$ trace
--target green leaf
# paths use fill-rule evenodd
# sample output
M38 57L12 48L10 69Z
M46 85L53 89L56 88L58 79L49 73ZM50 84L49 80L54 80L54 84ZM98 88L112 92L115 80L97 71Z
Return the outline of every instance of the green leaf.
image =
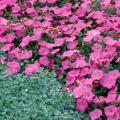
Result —
M99 10L100 8L100 4L99 0L94 0L93 2L93 6L94 10Z
M116 12L116 10L111 8L108 8L104 11L108 14L110 14L114 15Z

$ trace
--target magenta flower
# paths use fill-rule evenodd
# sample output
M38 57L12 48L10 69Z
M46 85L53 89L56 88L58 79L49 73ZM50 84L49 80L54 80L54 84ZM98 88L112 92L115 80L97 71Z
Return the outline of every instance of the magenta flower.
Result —
M73 90L73 95L75 98L79 98L83 96L84 96L84 97L89 99L90 97L90 101L94 96L91 91L91 86L83 84L81 84Z
M90 116L91 120L95 120L99 119L102 115L102 111L100 109L97 109L93 110L91 113L90 111Z
M32 7L31 8L27 8L26 12L27 12L29 16L33 17L37 14L36 10Z
M42 65L46 67L51 67L52 65L52 61L46 56L42 56L44 57L40 57L39 61L40 65Z
M37 71L39 69L40 65L38 61L37 61L33 64L26 65L28 66L26 67L24 72L26 76L27 75L31 75Z
M41 46L39 50L39 54L45 56L43 55L48 55L50 51L51 50L44 46Z
M114 93L110 93L110 95L109 93L105 99L105 102L108 103L116 101L117 97L118 96Z
M91 76L94 80L100 80L103 76L103 71L99 70L94 70Z
M26 50L24 51L20 52L22 53L18 53L14 56L19 60L30 59L32 56L32 50L28 50L30 51Z
M87 62L86 62L84 57L82 57L78 58L80 57L76 58L76 60L77 61L73 62L72 66L74 67L72 68L82 68L86 66L87 66Z
M81 112L85 112L88 108L88 104L87 100L83 99L77 99L76 104L76 109Z
M62 68L65 70L71 68L71 62L68 60L66 60L62 62Z
M22 48L27 46L31 40L32 39L28 36L27 36L23 38L21 43L20 44L20 45Z
M71 57L73 55L75 55L73 54L79 52L76 50L67 50L69 51L65 51L62 56L63 58L66 57Z
M11 43L7 44L5 44L1 49L1 51L5 52L10 51L11 47L12 49L13 44Z
M116 85L116 81L118 77L119 79L119 74L120 76L119 71L115 70L114 71L110 71L108 74L104 75L100 82L101 84L102 85L107 88L110 89Z
M14 74L18 73L20 68L20 64L18 62L14 61L10 62L8 62L8 67L5 72L7 74Z
M106 45L114 46L114 45L118 42L114 40L110 37L106 37L105 39L104 37L104 41Z
M112 105L105 107L104 111L106 116L108 117L112 117L116 114L117 110L117 107L116 107Z

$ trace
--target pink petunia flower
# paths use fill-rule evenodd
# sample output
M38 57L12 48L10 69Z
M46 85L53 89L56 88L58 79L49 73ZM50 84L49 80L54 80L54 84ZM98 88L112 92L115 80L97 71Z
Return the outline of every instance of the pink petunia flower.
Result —
M87 36L86 37L85 36L83 40L86 42L91 42L92 39L96 36L100 34L100 31L96 30L92 30L87 32Z
M65 51L62 56L63 58L67 57L71 57L74 53L78 53L78 51L76 50L67 50L69 51Z
M113 95L111 92L110 95L109 93L105 99L105 102L108 103L116 101L117 97L117 94L113 93Z
M11 43L7 44L6 44L0 49L4 52L10 51L11 47L12 49L13 44Z
M52 65L52 61L46 56L42 56L44 57L40 57L39 61L40 65L42 65L46 67L50 67Z
M99 119L102 115L102 111L100 109L97 109L93 110L92 113L91 111L89 115L90 115L91 120L95 120Z
M4 18L0 17L0 25L7 25L8 24L8 20Z
M79 98L84 95L85 97L85 94L87 98L87 95L90 95L88 94L92 92L90 92L91 90L91 86L83 84L81 84L73 90L73 95L75 98ZM92 95L91 99L93 97L94 97L92 93L90 96Z
M12 13L18 13L20 10L20 6L16 4L15 4L13 8L12 6Z
M82 99L77 99L76 104L75 106L77 110L81 112L85 112L88 108L88 103L86 99L84 99L80 98Z
M111 117L115 115L117 111L117 107L116 107L112 105L105 107L104 111L106 116L109 117Z
M39 54L45 56L43 55L48 55L50 51L51 50L44 46L41 46L39 50Z
M16 54L16 56L15 56L18 60L22 60L26 59L26 60L31 58L32 56L32 50L24 50L26 51L22 51L21 53Z
M14 61L10 62L8 62L8 67L5 72L7 74L14 74L18 73L20 68L20 64L18 62Z
M64 42L64 39L62 38L58 38L54 40L54 43L56 47L58 46L62 46Z
M21 43L20 44L20 45L22 48L27 46L31 40L32 39L28 36L27 36L23 38Z
M58 1L59 0L47 0L48 3L52 4Z
M119 71L115 70L114 71L110 71L108 74L104 75L100 81L101 85L109 89L110 89L116 85L116 81L118 77L119 78L120 77L119 74L120 76Z
M67 48L70 49L75 49L78 44L78 42L76 41L72 41L74 42L68 42L67 44Z
M114 45L118 42L114 40L110 37L106 37L105 36L104 41L106 45L114 46Z
M65 70L71 68L71 62L68 60L66 60L62 62L62 68Z
M94 70L92 74L91 73L91 77L95 80L100 80L103 76L103 71L99 70Z
M26 67L24 72L25 74L26 75L30 75L34 73L39 69L40 65L38 61L37 61L33 64L26 65L28 66Z
M58 47L57 49L51 50L50 54L51 53L53 55L57 54L60 50Z
M75 62L73 62L72 67L75 68L82 68L86 66L87 66L87 64L84 58L85 57L82 57L78 58L80 57L76 58Z

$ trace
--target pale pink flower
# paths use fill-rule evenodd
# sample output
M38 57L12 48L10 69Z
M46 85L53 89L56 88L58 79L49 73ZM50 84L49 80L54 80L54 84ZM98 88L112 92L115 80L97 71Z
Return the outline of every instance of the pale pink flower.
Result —
M78 17L82 17L85 16L85 15L87 12L85 8L81 7L76 11L75 15L76 14Z

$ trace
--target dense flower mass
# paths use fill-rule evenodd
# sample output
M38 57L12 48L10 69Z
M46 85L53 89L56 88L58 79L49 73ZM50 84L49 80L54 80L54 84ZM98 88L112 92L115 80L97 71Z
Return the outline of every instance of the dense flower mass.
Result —
M120 103L120 60L120 0L67 0L63 1L59 0L0 0L0 50L6 55L2 58L0 58L0 64L5 62L8 64L8 68L5 70L6 74L15 74L19 72L24 72L25 75L32 75L42 66L52 69L56 70L57 74L61 76L61 75L66 77L66 87L68 91L72 92L73 96L76 100L76 109L82 112L86 112L90 111L89 113L91 120L96 120L100 118L111 120L120 120L120 104L112 104L115 103Z

